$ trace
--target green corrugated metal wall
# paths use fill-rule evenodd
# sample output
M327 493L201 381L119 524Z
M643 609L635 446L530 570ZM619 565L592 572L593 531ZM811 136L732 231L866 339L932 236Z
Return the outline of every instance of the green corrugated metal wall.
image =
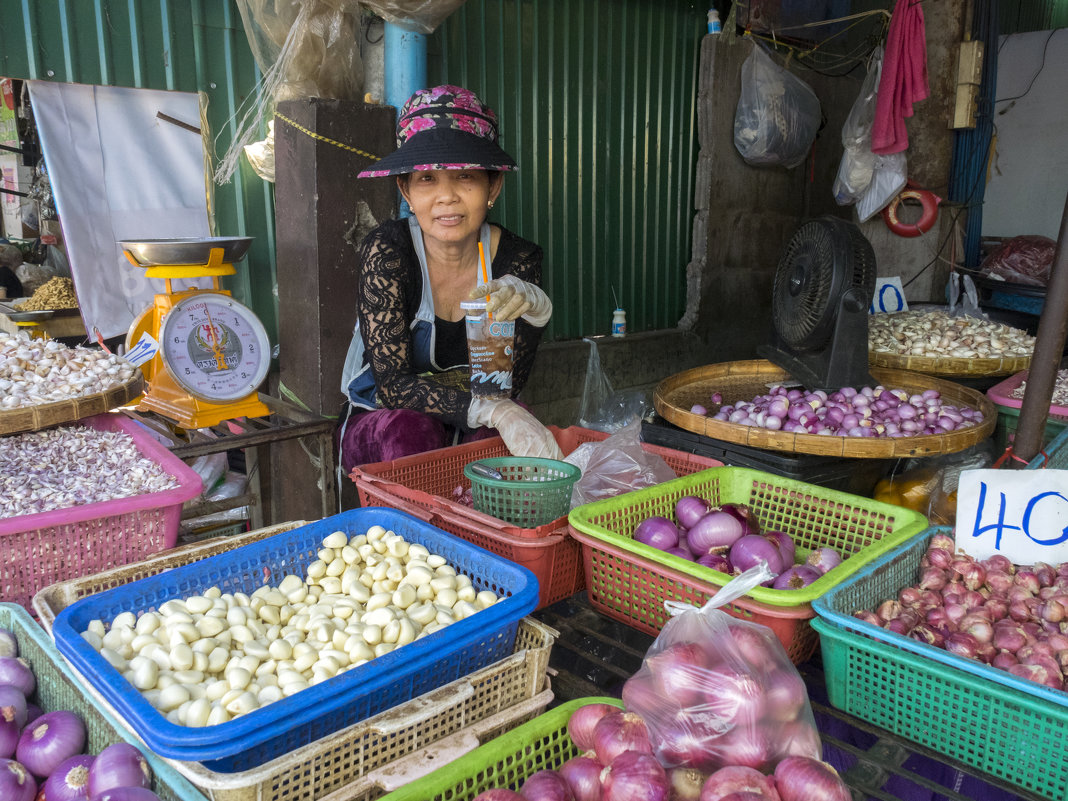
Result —
M215 139L215 159L223 157L236 130L235 110L254 89L260 77L246 39L237 7L232 0L35 0L0 0L0 76L205 93L207 100L207 118ZM251 250L228 285L239 299L253 307L263 321L273 341L277 341L277 315L274 295L275 263L273 190L243 160L231 183L214 188L216 231L217 235L256 237Z
M696 104L698 53L708 5L680 0L469 0L430 37L428 57L429 82L463 84L482 96L500 115L504 147L519 161L520 172L509 175L495 217L512 230L539 243L546 253L546 283L555 305L549 337L562 340L610 331L614 289L627 313L629 331L674 327L685 309L685 268L690 259L696 146Z
M1002 35L1043 30L1051 30L1068 26L1068 0L1002 0L998 8L999 24L999 33Z

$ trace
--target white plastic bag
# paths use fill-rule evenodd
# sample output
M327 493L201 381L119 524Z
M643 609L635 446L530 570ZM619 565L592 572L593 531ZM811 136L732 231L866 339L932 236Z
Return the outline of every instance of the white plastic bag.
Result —
M631 491L657 485L677 477L674 471L661 456L643 450L640 439L641 419L635 419L603 441L582 444L564 460L579 467L582 473L573 490L571 508Z
M757 45L743 64L741 72L741 95L737 106L734 127L735 146L745 161L752 166L780 166L792 168L801 164L807 156L821 124L821 108L817 96L807 84L779 65L761 46Z
M719 608L773 577L763 561L726 584L701 608L670 600L664 605L672 616L647 652L641 668L623 686L622 697L626 710L638 714L647 725L658 761L667 768L679 767L710 773L728 765L742 766L768 773L786 756L822 757L820 740L805 685L776 635L766 626L732 617Z
M871 135L882 63L882 48L878 47L874 53L860 91L843 126L842 133L843 154L833 189L835 200L839 205L849 205L858 201L871 182L875 168L877 156L871 151Z

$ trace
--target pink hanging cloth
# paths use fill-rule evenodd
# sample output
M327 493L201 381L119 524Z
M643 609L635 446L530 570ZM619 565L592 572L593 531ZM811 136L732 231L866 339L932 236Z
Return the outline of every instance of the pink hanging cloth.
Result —
M909 142L904 119L913 115L913 104L929 97L924 17L920 0L897 0L888 30L884 61L877 96L872 132L872 152L878 154L891 154L905 151Z

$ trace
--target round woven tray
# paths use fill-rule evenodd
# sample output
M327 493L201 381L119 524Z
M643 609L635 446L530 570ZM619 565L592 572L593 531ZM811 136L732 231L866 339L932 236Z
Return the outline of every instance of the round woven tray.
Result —
M944 377L990 377L1014 374L1029 367L1032 356L989 358L972 358L909 356L877 351L869 351L869 364L874 367L903 370Z
M895 438L863 438L790 433L731 423L692 413L688 410L697 402L707 406L712 393L720 392L726 405L767 393L768 384L790 380L787 372L766 360L753 360L721 363L688 370L661 381L654 392L654 407L661 417L686 430L723 441L772 450L828 456L867 458L911 457L937 453L951 453L965 449L989 437L998 418L995 406L984 394L953 382L918 373L882 368L871 368L872 377L888 389L903 389L913 393L936 388L947 403L981 410L985 420L978 426L945 434Z
M128 404L144 392L144 379L139 370L133 379L125 384L117 386L105 392L88 395L64 401L0 411L0 436L33 431L103 413Z

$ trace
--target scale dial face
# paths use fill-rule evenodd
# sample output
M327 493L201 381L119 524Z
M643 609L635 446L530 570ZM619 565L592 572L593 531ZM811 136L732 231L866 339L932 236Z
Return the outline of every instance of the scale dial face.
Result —
M164 319L160 338L161 354L165 367L180 387L195 397L214 403L234 401L245 397L256 390L268 373L270 358L270 346L265 328L252 311L228 295L207 292L191 295L173 306Z

